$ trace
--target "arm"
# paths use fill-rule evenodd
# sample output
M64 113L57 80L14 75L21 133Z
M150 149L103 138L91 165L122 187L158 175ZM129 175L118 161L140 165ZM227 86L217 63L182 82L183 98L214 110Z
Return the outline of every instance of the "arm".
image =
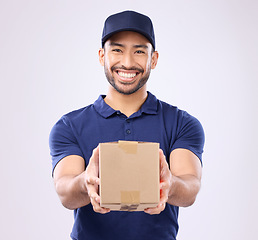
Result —
M195 201L197 195L200 189L201 184L201 180L202 170L201 163L199 159L195 154L188 150L184 149L176 149L170 153L170 166L172 178L172 182L168 196L168 203L176 206L185 207L192 205Z
M54 173L54 178L55 188L60 199L62 203L66 208L71 209L75 209L87 205L91 203L95 211L102 213L109 212L109 209L101 208L99 204L100 200L98 193L99 177L98 179L99 167L99 148L97 147L93 152L92 156L86 169L85 168L84 158L76 155L71 155L64 158L59 162L55 168Z
M200 161L196 155L190 151L185 149L176 149L171 152L170 157L170 171L162 150L160 150L160 186L161 192L160 201L159 205L155 208L150 208L145 210L146 213L153 214L158 214L164 210L166 202L172 205L183 207L189 206L193 204L200 189L201 181L201 172L202 170Z

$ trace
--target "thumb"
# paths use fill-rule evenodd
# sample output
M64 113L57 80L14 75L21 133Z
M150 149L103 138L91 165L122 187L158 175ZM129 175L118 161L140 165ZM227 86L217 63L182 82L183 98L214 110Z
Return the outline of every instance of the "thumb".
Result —
M93 151L92 155L90 159L89 164L98 165L99 163L99 146L97 146Z

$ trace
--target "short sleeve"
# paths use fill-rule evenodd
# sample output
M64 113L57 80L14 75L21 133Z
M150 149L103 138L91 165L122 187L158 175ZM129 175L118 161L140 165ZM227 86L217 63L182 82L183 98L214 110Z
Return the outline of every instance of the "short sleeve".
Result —
M83 157L83 155L75 136L69 123L69 121L64 115L53 127L50 133L49 140L50 154L52 158L52 174L53 172L55 167L60 160L67 156L72 155L78 155L82 157Z
M201 124L197 119L186 112L184 111L183 111L179 113L177 129L176 138L171 147L171 151L178 148L183 148L192 151L200 160L202 164L202 156L205 138L204 132L203 128Z

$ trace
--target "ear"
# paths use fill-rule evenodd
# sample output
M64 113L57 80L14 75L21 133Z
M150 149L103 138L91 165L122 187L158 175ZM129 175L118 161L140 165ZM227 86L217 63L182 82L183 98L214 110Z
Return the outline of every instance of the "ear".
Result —
M98 52L99 57L99 61L102 66L104 66L104 49L102 48L100 48Z
M159 54L156 50L155 52L153 52L152 56L151 65L151 69L155 69L156 66L158 61Z

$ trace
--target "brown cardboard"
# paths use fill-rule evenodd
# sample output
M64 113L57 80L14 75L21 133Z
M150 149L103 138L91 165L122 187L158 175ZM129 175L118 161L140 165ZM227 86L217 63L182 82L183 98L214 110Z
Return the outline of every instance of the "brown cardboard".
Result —
M143 211L145 208L154 207L158 205L160 199L159 178L159 143L124 141L117 141L119 142L105 143L100 143L100 150L99 163L100 167L99 171L100 181L100 196L101 200L100 205L103 207L110 208L111 210L130 211Z

